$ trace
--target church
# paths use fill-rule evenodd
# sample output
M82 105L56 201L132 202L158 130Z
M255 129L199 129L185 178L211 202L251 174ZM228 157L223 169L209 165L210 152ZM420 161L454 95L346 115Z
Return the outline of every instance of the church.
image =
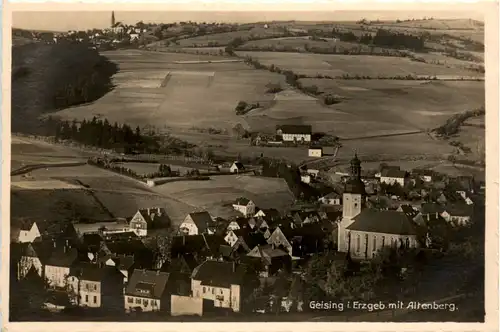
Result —
M413 221L403 212L393 210L381 211L366 207L367 195L365 190L365 186L361 178L361 162L356 153L350 164L350 178L346 181L343 196L342 218L338 225L338 251L349 254L352 259L364 260L373 258L380 249L387 246L393 246L411 248L419 246L417 229Z

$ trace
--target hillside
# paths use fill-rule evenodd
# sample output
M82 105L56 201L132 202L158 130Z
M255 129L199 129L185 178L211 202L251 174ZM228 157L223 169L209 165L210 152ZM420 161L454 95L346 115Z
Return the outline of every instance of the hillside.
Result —
M112 89L111 76L117 72L117 66L103 57L95 50L91 49L86 44L58 44L28 43L23 45L12 47L12 131L35 133L40 131L38 117L47 112L96 100L101 97Z

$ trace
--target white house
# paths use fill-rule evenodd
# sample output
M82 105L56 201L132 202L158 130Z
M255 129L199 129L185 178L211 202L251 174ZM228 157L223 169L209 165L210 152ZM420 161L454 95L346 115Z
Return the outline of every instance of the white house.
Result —
M240 162L238 161L234 161L230 168L230 172L233 173L238 173L244 171L245 169L244 165Z
M458 193L463 199L467 205L472 205L473 203L473 201L468 196L466 191L464 190L457 190L456 193Z
M310 147L308 151L308 156L311 157L322 157L323 153L323 152L322 148L314 148Z
M45 243L41 242L36 242L34 243L26 243L18 244L20 253L21 251L21 256L17 264L17 279L20 280L24 278L32 268L40 277L43 277L44 259L50 255L50 247L44 246Z
M473 209L471 205L463 204L450 204L445 207L441 215L445 220L455 225L460 226L468 225L471 221L473 213Z
M235 230L229 230L225 237L224 238L225 242L229 244L232 248L234 245L238 240L238 236L235 232Z
M301 177L301 182L308 184L311 183L311 176L308 174L302 174Z
M188 214L184 220L179 227L180 231L186 235L197 235L205 233L209 233L209 227L213 221L213 219L209 213L205 211L201 212L196 212Z
M405 184L406 176L406 172L401 170L398 170L390 168L391 169L386 169L382 170L380 177L380 181L381 183L385 183L389 185L393 185L397 183L402 186L406 185Z
M53 288L66 288L68 280L67 279L70 274L70 270L72 266L76 261L78 257L78 253L76 248L71 248L67 245L61 245L61 247L56 247L52 253L45 266L44 274L49 286Z
M255 209L256 207L253 201L243 197L239 197L241 198L236 199L234 203L232 205L234 209L235 210L243 214L245 217L252 216L255 214Z
M312 127L309 125L280 125L282 126L277 126L276 131L277 135L281 136L284 142L311 142L312 131Z
M241 292L242 276L239 270L237 270L235 262L225 262L208 260L203 263L194 269L191 278L191 289L193 297L213 301L215 307L224 308L228 308L235 312L239 312L241 308Z
M129 223L130 231L135 232L138 236L142 237L147 236L148 228L150 229L157 225L162 223L166 226L168 226L168 217L164 208L155 207L157 208L154 208L139 209L131 219Z
M167 289L169 278L169 273L157 271L143 270L134 270L126 287L124 294L124 303L125 311L128 312L139 309L143 312L160 311L168 311L170 304L170 298Z
M326 205L337 205L335 206L341 205L341 196L338 194L334 192L332 192L320 198L319 197L319 202Z
M35 221L25 221L21 223L21 224L16 242L25 243L29 243L33 242L36 238L40 237L40 232L38 227Z

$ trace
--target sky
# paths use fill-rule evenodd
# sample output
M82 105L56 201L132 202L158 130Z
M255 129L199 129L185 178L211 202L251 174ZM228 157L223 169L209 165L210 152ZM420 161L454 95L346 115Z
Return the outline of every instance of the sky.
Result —
M115 11L116 20L128 24L134 24L141 20L146 23L169 23L183 21L241 23L245 23L274 20L279 21L289 20L308 21L354 21L364 18L371 20L379 19L384 20L409 19L413 18L418 19L429 17L445 19L464 18L483 20L482 14L469 11L417 11L351 11L323 11L319 12L289 11L179 11L150 11L146 12L130 11ZM56 31L83 30L110 27L111 10L107 11L15 11L12 15L12 26L16 28Z

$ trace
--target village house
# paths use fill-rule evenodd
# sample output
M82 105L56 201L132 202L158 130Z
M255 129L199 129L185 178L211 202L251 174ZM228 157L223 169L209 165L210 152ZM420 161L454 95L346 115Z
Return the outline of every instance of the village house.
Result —
M407 174L405 171L392 169L385 169L381 171L380 176L380 182L383 183L390 185L393 185L397 183L401 186L404 187L406 179L407 179Z
M308 151L308 156L310 157L314 157L319 158L323 156L323 151L321 147L310 147Z
M124 294L124 303L125 311L128 312L139 310L143 312L160 311L168 311L170 307L169 278L170 274L165 272L146 270L141 270L138 269L134 270L126 287Z
M444 211L440 214L445 220L457 226L462 226L466 225L470 223L473 215L473 210L472 206L464 203L458 203L454 204L449 204L444 207Z
M237 242L238 238L243 232L244 231L236 230L229 230L224 239L232 248L236 242Z
M272 217L259 217L255 218L250 218L249 223L250 228L253 230L264 231L269 228L269 226L266 220L266 219L270 220L271 223L275 221L276 220L280 219L280 217L276 218Z
M174 236L172 240L171 253L171 257L174 258L181 257L182 255L189 254L193 255L196 260L199 261L209 258L215 258L220 256L220 247L226 243L223 236L216 235L200 234L202 235L180 236Z
M381 165L380 171L376 172L374 176L376 178L380 179L381 175L382 177L382 172L385 171L389 170L396 171L401 171L400 166L392 165ZM348 173L347 175L349 175Z
M140 237L147 236L148 229L163 227L168 227L170 223L167 215L165 209L157 207L158 208L139 209L134 216L130 219L130 230L135 232Z
M341 195L335 192L332 192L320 198L319 199L318 201L322 204L336 206L338 206L342 204L341 201Z
M15 251L19 252L17 264L17 279L20 280L25 278L30 270L34 270L39 277L44 278L44 267L47 261L51 254L53 247L51 241L42 241L38 242L31 243L27 242L25 243L13 244L17 246L12 249L11 255L13 255Z
M243 214L245 217L252 216L255 214L255 206L254 202L246 198L242 197L236 199L234 203L232 205L234 209L235 210Z
M191 278L191 289L193 297L213 301L214 307L219 308L226 308L236 312L241 311L241 297L242 275L241 271L237 269L235 262L225 262L208 260L203 263L194 269Z
M73 223L72 226L76 234L81 237L85 234L104 234L102 235L117 233L123 233L130 232L130 227L129 223L125 220L119 219L119 220L96 222L83 222Z
M282 270L291 272L292 262L290 255L285 251L281 249L276 248L272 245L266 244L268 245L257 245L246 255L248 259L246 261L250 263L257 268L260 274L260 277L265 278L272 276Z
M50 288L65 288L67 285L67 279L70 273L70 269L76 264L82 261L85 261L86 257L81 257L77 249L66 244L60 244L55 241L53 241L54 247L49 258L48 259L44 271L45 278Z
M427 170L415 169L412 171L412 175L419 178L420 179L424 182L429 183L433 181L434 172L430 170Z
M197 235L205 233L211 234L208 232L209 226L213 223L213 219L207 211L202 212L195 212L188 214L184 220L179 227L180 231L186 235Z
M246 254L252 250L255 246L260 245L267 245L267 241L263 234L259 232L242 232L239 234L237 234L237 240L232 246L233 252L237 254Z
M13 226L11 229L11 237L13 238L13 242L25 243L29 243L33 242L41 236L40 231L35 221L31 220L23 220L19 226L20 227Z
M246 171L244 166L241 162L237 161L234 161L229 170L231 174L232 173L238 173Z
M241 217L231 218L226 228L226 232L250 228L250 226L249 221L254 218L251 218Z
M122 273L113 266L99 266L95 264L83 263L72 267L68 276L68 290L70 295L70 299L73 298L73 303L83 307L100 308L104 308L108 310L123 310L123 281L124 277Z
M311 175L307 174L301 174L301 182L308 184L311 183Z
M281 218L281 216L280 212L276 209L272 208L267 208L269 209L257 209L259 210L255 213L254 217L264 220L271 221Z
M277 248L283 249L286 252L292 257L293 257L293 248L292 244L287 237L287 233L289 232L283 230L279 227L277 227L271 234L267 239L267 243ZM283 228L287 231L289 229Z
M282 125L276 127L276 134L282 137L283 142L295 142L300 143L311 142L312 128L310 125Z

